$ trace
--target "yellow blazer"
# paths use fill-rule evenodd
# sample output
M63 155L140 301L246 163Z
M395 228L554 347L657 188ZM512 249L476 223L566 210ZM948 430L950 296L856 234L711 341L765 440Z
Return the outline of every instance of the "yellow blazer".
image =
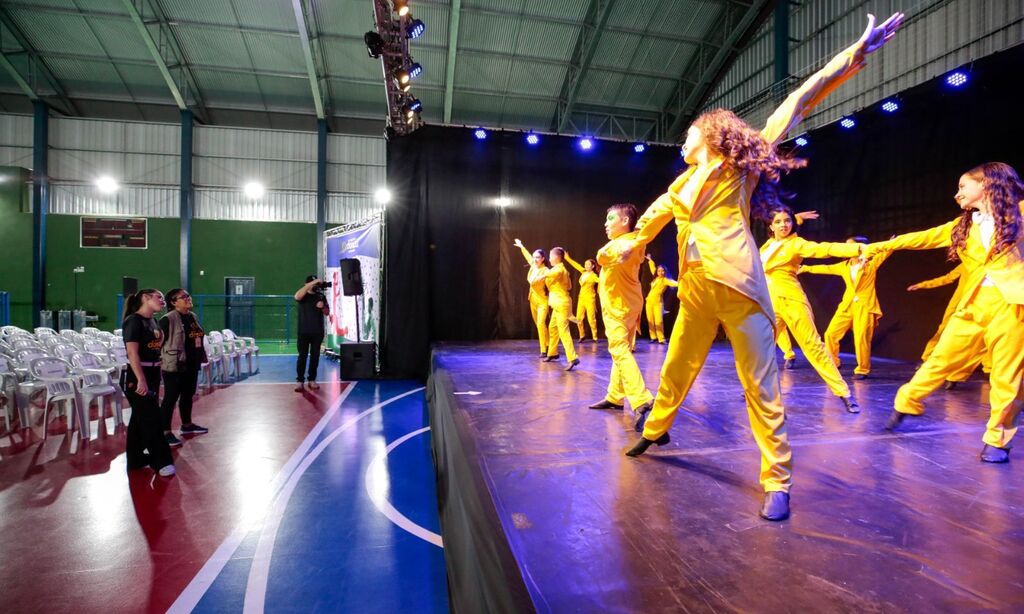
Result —
M635 249L636 232L629 232L611 240L598 251L596 260L601 267L598 285L603 317L611 316L619 321L633 323L643 307L644 301L639 276L639 271L645 257L642 249Z
M565 261L567 262L581 274L579 281L580 287L580 299L588 298L595 295L597 285L599 282L599 276L591 271L587 271L585 267L566 254Z
M571 280L567 271L562 263L551 266L547 271L544 279L548 293L548 304L551 306L557 306L571 304L571 298L570 294L571 286Z
M519 247L530 268L527 277L529 285L529 301L539 301L543 303L547 303L547 289L545 280L549 268L543 265L539 266L534 262L532 254L524 247Z
M986 277L990 279L1006 301L1011 304L1024 305L1024 231L1020 232L1013 245L998 253L985 249L977 224L971 224L965 244L958 252L963 268L961 283L964 289L957 308L961 308L972 299ZM873 249L899 249L920 250L947 247L951 245L951 233L959 220L954 220L940 226L921 231L908 233L873 245ZM1024 213L1024 200L1020 206Z
M756 302L768 317L774 322L774 314L764 272L750 228L750 198L760 178L760 174L740 172L717 159L705 165L692 166L672 183L667 191L653 203L637 222L638 242L647 243L672 219L676 221L680 276L691 265L686 260L687 243L692 235L700 253L704 274L707 278L731 287ZM773 146L820 101L863 66L863 60L851 48L838 55L795 90L769 118L761 134ZM683 189L692 179L694 188L684 197Z
M651 303L660 304L664 293L668 287L678 287L678 282L667 277L657 277L657 267L653 260L648 260L648 266L653 278L646 300Z
M799 270L804 273L837 275L843 279L845 284L845 291L836 312L859 310L865 310L879 318L883 315L877 296L876 285L877 272L881 265L890 256L892 252L881 252L862 264L855 283L851 278L850 270L853 260L824 265L810 265L804 266Z
M770 254L763 263L770 295L776 299L781 298L809 303L805 293L797 278L797 273L804 258L825 258L830 257L851 258L859 255L861 247L858 243L821 243L808 241L793 233L781 240L771 239L761 246L760 253Z

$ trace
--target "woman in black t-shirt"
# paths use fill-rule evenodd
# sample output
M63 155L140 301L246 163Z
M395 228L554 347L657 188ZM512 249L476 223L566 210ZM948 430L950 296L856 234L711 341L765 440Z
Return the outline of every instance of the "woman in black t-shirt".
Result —
M160 349L165 337L152 316L166 306L162 293L155 289L144 289L128 297L125 306L126 315L122 327L129 365L121 376L121 385L132 409L131 417L127 428L126 441L127 466L129 470L150 466L164 477L174 476L175 472L172 455L161 426L161 413L157 398L160 382Z

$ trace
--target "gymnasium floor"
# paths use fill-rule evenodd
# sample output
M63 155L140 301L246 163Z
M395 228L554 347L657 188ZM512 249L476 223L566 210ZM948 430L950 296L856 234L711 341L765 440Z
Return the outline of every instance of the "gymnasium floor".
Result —
M45 442L39 412L34 412L34 428L0 433L0 534L3 564L0 568L0 611L161 612L294 611L447 612L447 595L423 388L413 381L340 382L336 362L321 360L319 392L294 393L294 356L264 356L259 374L200 393L192 415L211 432L189 438L174 452L178 476L166 480L147 469L126 473L123 427L115 428L113 417L100 424L94 411L90 440L68 435L64 418L51 419Z

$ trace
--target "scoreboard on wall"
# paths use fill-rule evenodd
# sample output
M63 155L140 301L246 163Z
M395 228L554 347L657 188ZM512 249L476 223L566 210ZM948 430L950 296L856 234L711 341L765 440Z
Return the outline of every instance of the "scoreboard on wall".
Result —
M84 217L80 217L80 247L147 249L147 218Z

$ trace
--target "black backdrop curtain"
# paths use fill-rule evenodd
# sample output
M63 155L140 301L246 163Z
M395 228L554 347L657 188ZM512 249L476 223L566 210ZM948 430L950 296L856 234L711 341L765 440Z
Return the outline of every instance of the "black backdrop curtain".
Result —
M633 202L641 211L664 190L683 166L676 147L650 147L642 155L633 151L633 144L599 141L591 152L580 152L575 138L544 136L537 147L526 145L523 133L491 132L483 142L473 138L472 130L426 126L407 137L388 142L388 175L394 197L386 212L385 315L383 353L385 370L396 375L424 376L431 341L474 341L501 338L528 338L536 335L529 313L526 278L528 267L512 240L519 237L529 249L562 246L581 263L606 242L603 227L606 207L619 202ZM651 256L676 271L674 233L665 231L650 247ZM504 195L512 201L508 207L497 206L496 198ZM575 300L577 274L571 270Z

